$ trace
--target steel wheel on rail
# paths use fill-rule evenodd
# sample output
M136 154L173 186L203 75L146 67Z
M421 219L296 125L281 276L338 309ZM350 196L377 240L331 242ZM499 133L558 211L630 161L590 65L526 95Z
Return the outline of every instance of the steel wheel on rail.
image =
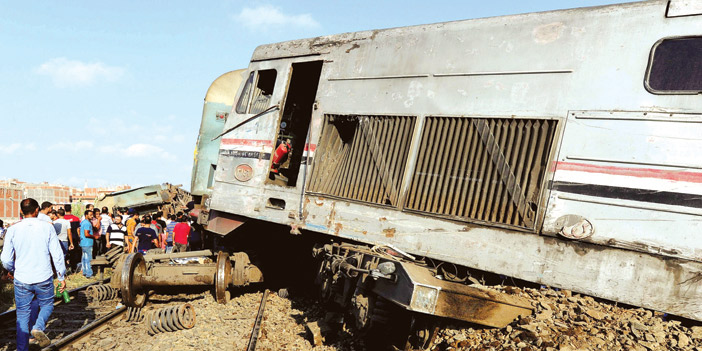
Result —
M231 283L231 274L232 268L231 261L227 253L220 251L217 257L217 269L215 277L215 296L218 303L223 304L228 303L231 297L231 294L229 290L229 286Z
M141 253L134 253L128 255L123 264L120 280L122 292L122 300L124 304L129 307L143 307L146 301L146 292L142 290L139 279L146 274L146 268L145 261Z

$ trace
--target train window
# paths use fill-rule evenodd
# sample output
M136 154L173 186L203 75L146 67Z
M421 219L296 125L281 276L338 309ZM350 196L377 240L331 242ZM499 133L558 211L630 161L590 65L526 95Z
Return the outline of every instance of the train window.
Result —
M277 73L275 69L269 69L256 72L251 72L248 78L236 107L236 112L240 114L253 113L251 114L259 113L265 110L270 103L270 99L272 95L275 84ZM256 82L255 87L254 86L254 81Z
M658 94L695 94L702 93L702 37L682 37L662 40L655 44L652 50L646 82L646 87L650 92Z
M254 78L255 72L251 72L242 91L242 93L236 107L236 112L240 114L245 114L247 111L249 101L251 93L251 88Z
M270 106L269 105L275 84L277 73L275 69L263 70L258 72L258 79L256 87L253 93L253 97L249 113L255 114L263 111Z

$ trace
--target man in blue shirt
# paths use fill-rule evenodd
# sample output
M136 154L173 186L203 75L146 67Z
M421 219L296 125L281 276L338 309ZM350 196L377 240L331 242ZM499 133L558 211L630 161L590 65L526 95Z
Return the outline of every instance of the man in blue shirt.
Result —
M85 217L80 226L80 244L82 251L81 266L83 275L87 278L91 278L93 275L91 263L93 248L93 226L91 221L93 218L93 210L86 210L84 213Z
M49 346L50 341L44 332L46 324L53 310L54 292L52 262L56 270L59 282L59 291L64 292L66 285L64 278L66 270L64 262L63 252L53 225L37 218L39 211L39 203L35 200L30 198L22 200L20 205L24 220L10 227L5 238L4 248L0 257L3 266L14 275L14 288L16 311L17 350L28 350L29 330L41 347Z
M137 239L137 251L145 255L148 250L155 248L159 246L158 240L158 236L155 231L151 226L152 219L150 215L145 215L142 220L142 227L136 230L135 235Z

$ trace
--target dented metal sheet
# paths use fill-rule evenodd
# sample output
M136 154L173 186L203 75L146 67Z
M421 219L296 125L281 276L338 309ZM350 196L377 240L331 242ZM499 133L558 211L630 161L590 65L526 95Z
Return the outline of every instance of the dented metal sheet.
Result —
M406 263L400 263L403 270L397 284L403 284L412 285L410 301L402 301L402 295L395 297L399 303L404 305L410 310L469 322L487 326L500 328L504 327L519 317L530 315L533 311L529 300L499 292L478 287L445 281L434 277L426 268ZM384 296L384 290L389 288L387 282L381 281L376 283L375 291ZM408 279L407 283L403 283L402 279Z
M95 208L107 207L111 209L123 209L134 208L139 213L151 212L161 210L166 214L170 213L174 214L178 211L184 211L188 203L193 199L190 193L175 185L166 183L137 188L101 195L95 202Z
M698 0L670 0L667 13L667 17L693 16L698 15L702 15L702 3Z
M696 283L702 273L702 245L696 236L701 230L702 156L689 150L700 150L702 106L698 95L657 95L647 91L644 84L652 47L663 38L700 36L702 16L666 17L666 13L696 12L694 2L657 0L618 5L499 17L352 33L259 46L247 71L276 70L277 80L268 104L280 104L286 101L293 64L314 60L324 60L306 141L304 162L295 187L266 183L282 114L268 114L227 135L221 145L211 205L217 211L288 225L297 233L311 231L369 244L391 244L410 253L487 271L702 320L702 288ZM367 146L344 153L341 139L326 133L329 116L413 116L411 135L403 139L407 152L379 163ZM443 290L427 286L403 297L407 305L429 313L449 313L458 300L441 307ZM461 138L463 128L475 128L471 138L485 146L480 154ZM465 187L457 183L475 183L472 204L461 198ZM236 168L250 166L252 174L245 182L235 178ZM375 138L400 130L378 122ZM226 123L229 128L252 114L233 114ZM383 162L396 166L394 176L384 179ZM519 124L538 124L539 136ZM466 215L465 208L476 203L479 207ZM440 148L426 147L425 136ZM401 140L389 137L386 144Z

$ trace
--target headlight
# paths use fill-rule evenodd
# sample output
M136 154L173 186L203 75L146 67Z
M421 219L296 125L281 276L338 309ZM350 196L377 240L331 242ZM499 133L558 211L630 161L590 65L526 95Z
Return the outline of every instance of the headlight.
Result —
M381 273L385 275L389 275L395 272L396 270L395 264L392 262L383 262L378 265L378 269Z

